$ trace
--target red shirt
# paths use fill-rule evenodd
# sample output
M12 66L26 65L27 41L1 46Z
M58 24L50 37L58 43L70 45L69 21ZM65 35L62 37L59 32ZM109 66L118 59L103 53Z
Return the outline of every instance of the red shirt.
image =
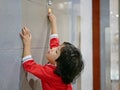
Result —
M43 66L39 64L37 64L32 58L28 58L30 59L24 61L23 64L23 66L26 71L31 73L40 79L41 79L42 85L43 90L72 90L72 88L71 84L64 84L64 82L63 82L61 77L55 74L54 71L56 67L57 66L55 66L51 64L46 64ZM57 38L51 38L50 43L50 48L58 47L59 45L59 39Z

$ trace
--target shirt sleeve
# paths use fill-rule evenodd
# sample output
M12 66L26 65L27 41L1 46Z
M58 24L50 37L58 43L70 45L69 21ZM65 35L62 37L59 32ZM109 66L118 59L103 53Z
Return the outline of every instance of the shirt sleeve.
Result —
M48 75L44 67L44 66L41 65L36 63L32 57L33 56L29 55L27 56L22 59L22 63L24 70L30 73L31 73L37 77L41 79L46 79L49 75L49 73Z
M50 35L50 48L58 47L60 44L59 37L58 39L58 34L54 34Z

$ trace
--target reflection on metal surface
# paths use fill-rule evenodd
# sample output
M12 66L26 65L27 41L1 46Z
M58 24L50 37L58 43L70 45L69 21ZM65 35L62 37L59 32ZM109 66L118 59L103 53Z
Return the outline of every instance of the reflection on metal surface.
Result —
M111 35L112 39L111 37L111 80L118 80L119 78L119 52L118 54L119 50L118 52L119 48L118 50L119 46L119 42L118 44L119 37L118 39L119 36L117 32L116 34L114 30L112 31L111 32L112 37Z
M118 26L119 28L118 24L119 26L118 22L119 24L118 19L119 16L118 11L118 0L112 1L114 0L110 0L110 12L111 10L110 15L110 23L111 37L111 44L110 42L111 46L111 80L119 80L119 33Z
M52 5L52 1L50 0L48 0L48 5L52 6L50 5Z
M110 54L111 47L110 49L111 46L110 41L111 43L110 38L110 28L108 27L109 28L105 28L105 60L106 64L105 62L106 69L105 67L106 71L105 69L106 73L106 90L111 90L111 85L110 72L110 68L111 64L110 63L110 58L111 52Z
M120 77L120 63L119 56L120 58L119 53L119 44L120 44L119 40L120 42L119 37L120 37L119 34L120 33L119 28L119 0L113 0L115 1L111 0L110 1L110 26L111 34L110 32L111 36L111 44L110 42L111 46L111 80L112 90L120 90L119 86L120 82L119 83Z
M64 4L63 3L59 3L59 9L64 9Z

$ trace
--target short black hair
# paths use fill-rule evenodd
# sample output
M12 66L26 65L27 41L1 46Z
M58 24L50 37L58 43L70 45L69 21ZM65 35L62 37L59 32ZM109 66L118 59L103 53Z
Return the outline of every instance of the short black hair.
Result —
M56 72L54 73L60 76L61 76L62 79L65 84L69 84L70 83L74 80L76 76L80 75L80 73L84 67L84 63L83 62L81 53L79 49L74 46L74 45L68 42L65 42L63 43L64 47L62 47L60 56L58 58L56 61L57 62L57 66L54 72Z

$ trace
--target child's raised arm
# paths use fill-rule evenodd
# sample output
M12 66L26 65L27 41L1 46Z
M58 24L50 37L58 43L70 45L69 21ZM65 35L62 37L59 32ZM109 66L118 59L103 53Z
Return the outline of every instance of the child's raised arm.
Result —
M57 30L56 17L55 16L51 11L50 9L48 12L48 17L51 24L51 29L50 42L50 48L54 48L59 46L60 43L59 40L57 32Z
M31 55L31 41L32 37L30 32L28 28L24 27L22 30L22 32L20 33L23 43L23 57L30 55Z
M51 22L51 34L57 34L57 30L56 19L55 15L51 12L48 12L49 21Z

